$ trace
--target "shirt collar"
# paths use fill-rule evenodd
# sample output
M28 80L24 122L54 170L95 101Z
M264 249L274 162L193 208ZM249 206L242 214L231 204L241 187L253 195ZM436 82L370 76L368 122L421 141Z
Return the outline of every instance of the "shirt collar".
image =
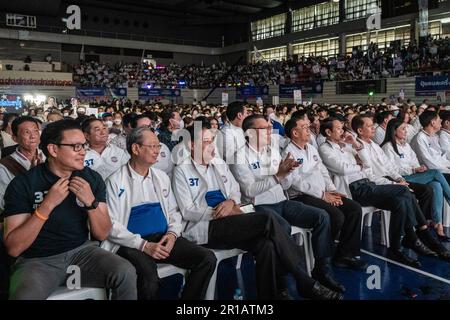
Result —
M148 178L150 179L151 177L151 169L149 168L148 174L145 176L138 174L131 166L129 161L127 164L127 169L129 177L133 180L142 180L142 181Z

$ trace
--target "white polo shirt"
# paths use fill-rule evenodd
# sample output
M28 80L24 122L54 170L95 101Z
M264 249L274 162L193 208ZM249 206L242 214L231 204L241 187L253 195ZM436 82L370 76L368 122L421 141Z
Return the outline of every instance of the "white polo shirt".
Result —
M113 173L126 163L127 163L130 158L129 154L124 150L112 144L107 144L106 148L105 148L101 154L94 150L89 148L85 156L85 166L90 168L98 172L102 177L105 180Z

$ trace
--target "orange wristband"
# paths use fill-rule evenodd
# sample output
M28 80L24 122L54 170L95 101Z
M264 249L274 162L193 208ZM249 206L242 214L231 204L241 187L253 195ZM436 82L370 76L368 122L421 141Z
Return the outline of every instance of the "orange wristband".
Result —
M49 218L42 215L38 212L38 209L35 209L34 213L36 216L38 218L43 221L47 221L48 219Z

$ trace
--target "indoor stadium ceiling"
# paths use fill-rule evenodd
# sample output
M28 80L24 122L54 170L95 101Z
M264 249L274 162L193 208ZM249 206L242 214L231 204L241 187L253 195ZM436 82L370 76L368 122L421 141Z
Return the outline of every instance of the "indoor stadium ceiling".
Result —
M72 0L71 4L89 5L89 6L112 9L129 11L138 11L144 13L160 14L159 15L185 19L190 17L194 18L205 17L230 17L236 15L243 16L254 15L266 9L273 9L289 2L297 2L288 0Z

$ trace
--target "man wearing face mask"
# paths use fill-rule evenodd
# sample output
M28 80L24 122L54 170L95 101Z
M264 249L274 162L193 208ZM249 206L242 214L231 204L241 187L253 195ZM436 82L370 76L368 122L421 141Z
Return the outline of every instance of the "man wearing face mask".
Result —
M181 141L181 137L172 136L173 133L176 133L177 130L184 128L184 123L179 113L174 109L165 109L161 114L162 120L160 132L158 136L160 142L166 144L170 151Z

